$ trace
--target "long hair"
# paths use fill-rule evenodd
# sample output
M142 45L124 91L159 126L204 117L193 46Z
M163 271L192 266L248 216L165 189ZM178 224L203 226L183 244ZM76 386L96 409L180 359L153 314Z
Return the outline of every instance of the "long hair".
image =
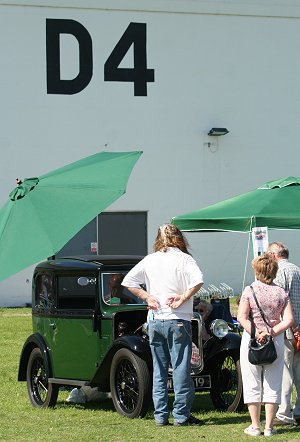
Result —
M154 248L155 252L160 251L166 252L169 247L174 247L178 248L183 252L189 254L188 249L189 245L187 241L180 230L174 225L170 224L165 224L160 226L158 230L157 236L154 244Z
M276 260L271 256L267 254L265 254L265 255L254 258L252 262L252 266L254 270L257 280L258 280L266 284L271 285L276 276L278 268L278 264Z

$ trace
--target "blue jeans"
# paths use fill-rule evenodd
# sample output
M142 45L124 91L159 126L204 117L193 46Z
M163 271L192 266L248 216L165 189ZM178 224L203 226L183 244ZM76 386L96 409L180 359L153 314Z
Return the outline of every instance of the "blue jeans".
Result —
M171 362L173 371L173 381L175 397L173 407L173 415L174 421L181 423L186 421L190 416L190 412L194 398L194 384L190 374L191 370L192 336L192 330L190 321L174 319L176 320L149 320L149 333L150 345L153 361L153 391L154 413L155 420L160 423L168 420L170 413L168 405L168 391L167 387L168 369Z

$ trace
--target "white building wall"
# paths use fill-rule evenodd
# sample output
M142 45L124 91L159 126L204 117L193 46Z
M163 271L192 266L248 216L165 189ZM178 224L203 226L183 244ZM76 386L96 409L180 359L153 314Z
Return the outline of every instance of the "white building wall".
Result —
M147 210L149 214L149 252L158 226L175 216L255 188L266 181L292 175L299 176L300 70L299 46L300 42L300 4L297 0L257 1L145 0L132 1L120 0L48 0L44 1L0 1L0 77L1 81L0 120L0 205L4 204L18 177L38 176L50 170L102 150L120 151L137 150L144 151L131 176L126 194L108 210ZM92 40L94 70L91 81L81 92L73 95L47 94L46 55L46 19L75 20L86 28ZM242 291L248 236L243 234L209 233L187 234L193 253L205 275L206 284L226 282L238 292ZM130 22L147 24L147 67L155 70L155 81L147 83L147 96L134 96L133 83L104 81L104 64ZM0 283L0 306L23 305L29 301L32 267ZM78 42L70 34L61 38L61 74L64 79L75 78L78 72ZM284 240L290 248L292 261L300 265L299 232L276 232L269 232L269 240ZM211 127L225 127L231 132L227 135L213 140L206 135ZM133 67L133 55L130 49L121 67ZM253 275L248 262L246 282L252 282ZM209 141L216 144L208 148Z

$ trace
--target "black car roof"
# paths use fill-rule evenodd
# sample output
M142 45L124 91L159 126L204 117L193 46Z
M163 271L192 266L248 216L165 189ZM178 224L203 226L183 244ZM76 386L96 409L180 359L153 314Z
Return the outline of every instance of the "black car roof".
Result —
M97 270L103 267L119 266L118 267L125 266L123 267L133 266L141 260L144 256L136 255L78 255L74 256L70 256L60 257L56 259L49 259L46 261L40 263L36 266L35 271L38 271L43 269L52 270L67 269L71 270L73 269L90 270Z

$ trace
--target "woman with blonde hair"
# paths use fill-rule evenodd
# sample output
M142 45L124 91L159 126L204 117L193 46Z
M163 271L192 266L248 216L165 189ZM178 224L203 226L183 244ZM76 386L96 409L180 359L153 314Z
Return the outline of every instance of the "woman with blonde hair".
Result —
M240 356L244 395L244 401L247 405L251 419L251 425L243 431L250 436L257 436L261 435L260 424L261 405L264 404L266 418L264 432L264 436L273 436L276 432L272 425L281 397L281 386L284 362L284 331L293 324L293 314L291 304L287 295L284 290L273 283L278 269L278 264L269 254L254 258L252 265L257 279L244 289L240 300L238 312L238 320L244 329L241 345ZM263 344L267 335L271 335L275 343L278 358L270 365L252 365L248 359L248 348L251 332L251 317L256 329L256 340ZM253 295L254 290L259 305L264 314L266 321L269 325L264 322Z

